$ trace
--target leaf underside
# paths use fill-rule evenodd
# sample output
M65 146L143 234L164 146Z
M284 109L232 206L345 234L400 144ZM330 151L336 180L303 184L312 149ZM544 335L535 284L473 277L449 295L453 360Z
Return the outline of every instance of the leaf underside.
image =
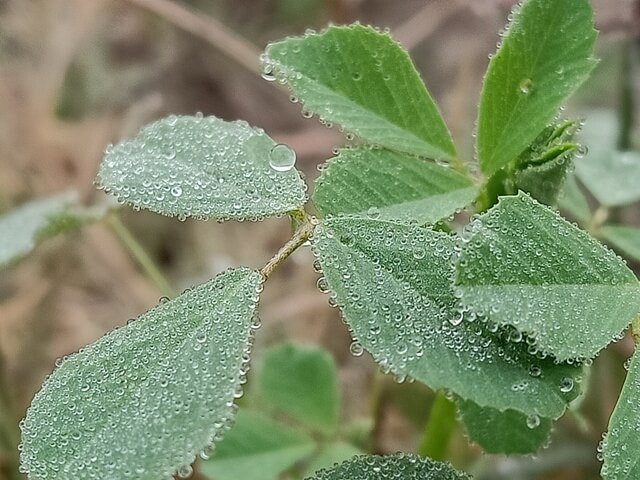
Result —
M103 479L109 478L144 480L163 478L192 463L198 453L220 438L234 415L233 401L241 387L241 378L247 368L245 359L250 347L251 325L255 315L261 276L258 272L245 268L230 270L166 303L162 303L126 326L115 330L63 361L36 395L22 425L21 465L32 480Z

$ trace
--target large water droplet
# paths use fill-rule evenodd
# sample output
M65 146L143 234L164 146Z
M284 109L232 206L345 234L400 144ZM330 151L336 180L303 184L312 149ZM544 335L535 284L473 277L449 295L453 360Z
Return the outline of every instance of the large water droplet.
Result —
M288 145L282 144L277 144L271 149L269 163L271 168L279 172L285 172L291 170L295 164L296 158L296 154Z

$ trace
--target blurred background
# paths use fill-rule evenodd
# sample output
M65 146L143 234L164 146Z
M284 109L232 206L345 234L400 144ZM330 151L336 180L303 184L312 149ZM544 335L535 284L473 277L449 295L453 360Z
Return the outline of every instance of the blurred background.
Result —
M410 53L443 114L464 158L473 157L472 134L483 73L514 1L505 0L0 0L0 215L29 200L75 188L87 206L104 202L104 196L92 183L106 145L135 134L142 125L171 113L216 115L227 120L245 119L296 150L300 167L310 185L318 174L317 166L330 157L332 149L345 143L339 132L302 117L299 105L292 104L287 93L260 78L259 55L267 42L334 23L362 22L388 28ZM21 263L0 273L0 480L21 479L15 470L17 424L57 358L74 351L155 305L163 292L147 278L119 235L103 221L47 242ZM415 451L429 413L432 393L416 384L396 384L391 378L374 381L376 368L368 355L355 357L348 351L351 341L345 325L317 288L310 250L302 247L270 278L260 306L262 322L254 357L258 363L265 348L285 339L321 345L331 352L338 365L344 424L361 425L373 452ZM288 219L272 219L259 223L185 222L124 208L118 216L178 292L236 264L261 267L290 236ZM479 478L542 479L599 479L595 452L624 378L623 363L633 349L628 337L606 351L594 365L589 392L577 413L565 416L555 429L552 446L533 458L480 457L480 449L468 443L461 428L457 429L446 457L460 468L480 472ZM585 115L596 110L615 122L619 149L632 150L640 147L639 109L640 87L640 2L633 0L594 0L600 37L598 49L601 62L592 78L573 99L566 116ZM640 226L638 203L609 212L621 223ZM378 399L376 408L368 411L373 385Z

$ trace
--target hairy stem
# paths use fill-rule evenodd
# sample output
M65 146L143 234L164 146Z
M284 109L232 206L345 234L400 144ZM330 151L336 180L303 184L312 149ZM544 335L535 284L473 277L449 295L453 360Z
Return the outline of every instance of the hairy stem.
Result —
M435 399L424 431L422 440L417 453L422 456L438 460L444 460L446 457L451 437L455 430L456 426L456 408L454 403L446 397L443 392L438 392Z
M266 281L273 271L290 256L293 252L310 238L318 222L315 218L304 213L303 218L299 227L294 233L291 239L284 245L279 250L260 271L260 272Z
M147 277L158 289L162 294L168 297L175 297L175 292L153 260L115 213L108 216L107 221L109 225L120 240L137 262Z

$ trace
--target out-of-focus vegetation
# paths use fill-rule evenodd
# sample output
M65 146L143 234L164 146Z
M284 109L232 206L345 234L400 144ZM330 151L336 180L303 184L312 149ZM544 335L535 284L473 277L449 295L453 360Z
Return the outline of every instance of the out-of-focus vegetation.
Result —
M105 145L134 134L143 124L171 113L203 112L229 120L242 118L262 127L277 140L291 145L298 154L298 165L311 180L317 176L316 166L331 155L332 146L342 143L338 132L305 120L286 92L261 79L258 56L267 41L327 24L356 21L386 26L411 53L466 158L473 156L471 140L482 76L512 1L443 0L390 2L383 0L253 0L233 1L101 0L4 0L0 10L0 214L44 195L75 189L84 205L105 205L106 199L92 184ZM286 239L287 220L271 219L260 225L181 222L147 213L125 213L47 242L29 258L0 274L0 479L17 479L17 423L57 359L92 341L125 319L145 311L171 288L179 291L236 264L262 265ZM341 433L331 441L343 446L334 455L333 444L323 445L316 461L331 464L322 454L338 460L345 451L417 451L434 400L431 392L417 384L399 384L380 376L369 356L352 356L347 329L316 288L310 252L302 248L274 276L261 304L263 327L254 355L256 364L274 362L272 346L283 339L323 345L337 360ZM599 171L577 162L575 189L563 199L567 215L620 250L638 273L637 241L615 228L617 224L640 226L640 215L633 183L625 191L615 182L632 176L640 143L639 110L640 80L640 5L635 2L596 0L601 64L567 109L588 118L582 139L590 148L586 160L602 156L609 164ZM551 446L535 458L480 457L480 449L468 442L459 424L441 457L483 479L598 478L599 464L594 454L626 375L622 365L634 346L628 337L613 345L594 363L587 396L557 425ZM143 273L146 262L153 262L173 287L153 282ZM251 375L247 405L268 394ZM195 475L221 475L213 464ZM608 201L607 193L625 194L628 201ZM248 415L271 415L280 405L274 400L272 410ZM288 435L271 425L285 444Z

